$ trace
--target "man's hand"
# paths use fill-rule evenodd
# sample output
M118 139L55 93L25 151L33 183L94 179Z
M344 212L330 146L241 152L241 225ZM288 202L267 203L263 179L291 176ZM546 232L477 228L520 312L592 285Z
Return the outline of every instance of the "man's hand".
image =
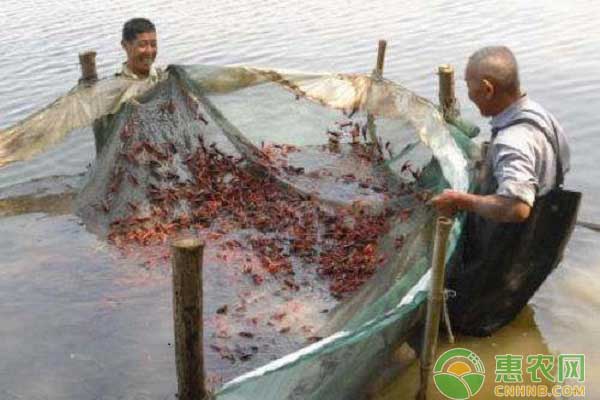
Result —
M445 190L440 194L431 199L431 203L440 215L447 217L452 217L460 210L465 209L467 199L466 198L467 194L461 192L450 190Z
M485 218L501 222L506 222L517 223L524 222L529 216L532 208L527 204L519 199L496 195L489 195L483 196L450 190L446 190L431 200L431 204L442 216L451 217L455 215L457 211L464 211L473 212Z

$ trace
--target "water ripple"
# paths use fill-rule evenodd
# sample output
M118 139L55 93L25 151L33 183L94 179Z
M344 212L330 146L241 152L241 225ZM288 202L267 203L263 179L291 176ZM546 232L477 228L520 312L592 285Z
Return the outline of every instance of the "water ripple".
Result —
M156 22L159 39L159 64L184 63L230 64L237 63L321 71L369 72L374 66L378 38L389 40L384 75L434 100L437 95L436 67L444 62L454 65L457 72L457 92L465 116L481 124L487 131L487 125L467 98L462 76L467 56L481 45L507 44L514 50L519 60L524 88L537 100L557 115L570 138L573 170L568 177L568 183L584 192L582 212L586 219L600 222L600 170L595 149L600 147L600 136L597 132L600 121L600 76L597 71L600 64L600 5L596 0L529 0L462 0L455 2L432 0L398 2L391 0L280 1L184 0L169 2L162 0L84 0L77 2L62 0L2 0L0 11L0 76L0 129L10 125L42 107L72 87L79 76L77 53L87 49L96 49L99 74L106 75L116 72L123 57L120 41L121 25L127 19L141 14ZM590 262L600 262L596 236L576 229L567 260L571 273L566 290L560 276L553 278L538 298L547 301L553 297L563 301L561 308L554 315L551 307L540 307L541 316L550 315L551 325L568 326L560 313L573 314L573 304L587 305L586 312L593 317L598 301L592 290L580 290L586 283L600 280L597 270L586 269ZM95 154L90 130L82 130L71 135L59 146L29 162L15 164L0 170L0 188L50 175L73 175L84 170ZM550 327L543 329L557 347L565 346L564 331ZM8 239L0 248L6 260L19 256ZM592 329L580 320L585 329Z

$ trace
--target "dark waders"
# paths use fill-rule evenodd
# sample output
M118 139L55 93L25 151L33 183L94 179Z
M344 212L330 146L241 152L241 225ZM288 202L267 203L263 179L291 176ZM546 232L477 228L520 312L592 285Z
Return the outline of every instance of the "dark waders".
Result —
M513 320L550 273L559 263L574 227L581 198L581 193L562 189L563 171L555 128L552 133L533 118L527 117L528 112L540 117L536 111L524 110L521 117L501 129L518 124L531 124L543 133L552 146L557 160L556 187L546 195L537 198L528 220L523 223L497 223L472 214L468 215L466 228L462 240L463 251L456 251L456 259L450 263L447 272L447 288L456 292L456 296L447 299L452 327L457 331L467 335L486 336ZM482 194L495 193L495 184L490 184ZM488 174L487 180L494 178Z

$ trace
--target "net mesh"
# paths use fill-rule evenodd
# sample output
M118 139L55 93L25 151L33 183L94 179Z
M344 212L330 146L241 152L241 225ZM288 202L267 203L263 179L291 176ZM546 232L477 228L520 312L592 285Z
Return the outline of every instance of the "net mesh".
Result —
M447 125L434 105L392 81L356 74L312 74L241 67L171 66L165 78L155 86L118 78L104 80L91 87L80 86L35 115L0 134L0 163L30 158L61 140L71 130L94 123L98 157L76 199L76 209L88 228L150 267L169 263L169 239L178 235L200 236L205 240L204 281L205 363L216 399L333 399L366 397L373 375L389 357L390 350L400 345L421 317L427 288L435 216L426 203L430 196L447 187L466 191L470 183L468 158L478 151L458 128ZM462 224L458 220L452 229L449 257L454 249Z

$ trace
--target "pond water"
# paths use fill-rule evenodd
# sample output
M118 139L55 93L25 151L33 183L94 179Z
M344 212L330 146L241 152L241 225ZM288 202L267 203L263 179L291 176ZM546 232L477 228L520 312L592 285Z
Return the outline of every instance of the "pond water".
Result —
M375 64L377 39L389 40L384 75L429 99L437 98L437 66L448 62L457 69L457 91L463 115L484 127L488 126L468 100L462 74L468 55L484 44L506 44L514 50L521 66L521 80L526 91L556 115L566 130L572 151L572 171L567 177L568 186L584 193L579 219L600 224L600 168L596 167L600 137L596 132L600 123L600 75L596 72L600 63L600 4L592 0L522 1L351 1L183 1L167 2L152 0L68 1L3 0L0 12L0 129L11 125L70 89L79 77L77 53L89 49L96 49L99 73L102 77L117 71L124 56L119 44L122 22L134 16L146 16L157 24L159 40L158 64L244 64L315 71L369 72ZM0 220L0 399L171 399L176 390L173 351L169 272L143 270L139 266L123 265L104 243L87 232L59 198L49 197ZM488 370L493 370L496 354L585 353L587 398L600 398L600 355L596 341L600 334L600 233L576 227L563 263L549 278L517 321L491 338L458 338L457 344L472 349L483 358ZM12 185L54 175L78 175L94 157L94 145L89 132L81 131L53 150L29 162L15 164L0 170L0 194ZM379 395L380 399L408 398L415 386L416 370L412 367ZM478 398L495 398L488 383Z

